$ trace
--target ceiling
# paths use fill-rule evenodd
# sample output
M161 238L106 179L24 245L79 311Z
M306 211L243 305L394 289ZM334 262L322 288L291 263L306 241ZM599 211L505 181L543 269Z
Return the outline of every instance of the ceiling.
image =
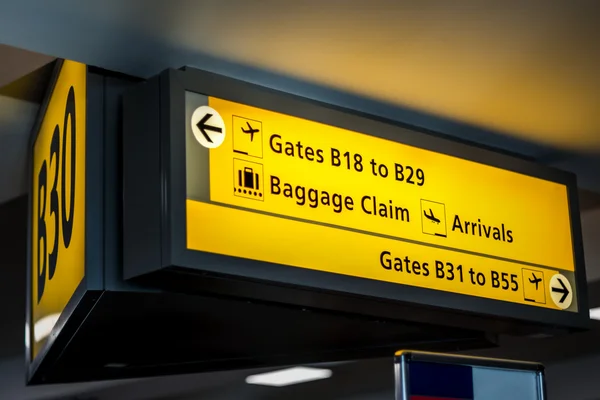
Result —
M0 42L46 54L56 55L144 77L154 74L165 68L189 65L219 68L230 62L228 73L245 74L243 67L251 67L443 117L468 123L511 136L560 147L585 151L600 148L600 115L597 111L600 93L600 3L592 0L551 1L543 0L518 1L474 0L451 2L444 0L306 0L299 2L272 0L145 0L86 2L67 0L44 2L33 0L7 1L0 1Z
M34 399L88 392L90 399L149 398L164 398L178 388L179 398L280 398L293 396L289 390L273 392L263 388L248 388L242 384L246 371L199 376L171 377L150 381L84 386L25 389L18 380L22 337L25 243L25 185L28 136L43 93L45 71L39 69L58 56L146 78L168 68L190 65L387 118L399 120L460 138L503 149L577 173L581 189L587 269L590 280L600 279L600 255L598 248L600 217L600 111L600 2L589 0L554 1L542 0L517 1L469 0L450 2L443 0L305 0L296 2L276 0L104 0L100 2L19 0L0 0L0 211L0 249L3 255L0 271L0 303L6 308L0 338L0 375L15 378L3 379L0 397ZM306 386L301 397L350 398L349 391L338 386L344 381L356 393L376 398L379 388L389 388L388 359L336 367L344 380ZM600 327L590 333L566 342L546 342L537 350L531 343L515 344L515 357L522 348L565 358L600 353L600 345L594 345ZM370 371L370 383L359 382L364 371ZM172 392L163 392L160 385L167 385ZM385 389L380 398L390 398ZM577 344L589 346L575 350Z

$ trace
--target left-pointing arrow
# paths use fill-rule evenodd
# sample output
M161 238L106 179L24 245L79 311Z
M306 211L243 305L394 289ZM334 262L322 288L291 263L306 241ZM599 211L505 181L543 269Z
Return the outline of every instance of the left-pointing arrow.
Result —
M210 125L207 124L208 120L214 115L210 113L207 113L196 125L202 134L208 142L213 143L213 141L209 134L208 135L207 131L217 132L218 133L222 133L222 128Z
M206 105L203 105L196 108L191 115L190 127L197 142L202 146L206 148L213 149L218 147L223 144L226 136L226 127L223 119L219 112L211 107Z
M561 278L557 278L556 280L558 281L561 287L557 288L558 287L551 287L552 292L558 293L563 295L559 301L559 303L563 303L569 294L570 292L569 290Z

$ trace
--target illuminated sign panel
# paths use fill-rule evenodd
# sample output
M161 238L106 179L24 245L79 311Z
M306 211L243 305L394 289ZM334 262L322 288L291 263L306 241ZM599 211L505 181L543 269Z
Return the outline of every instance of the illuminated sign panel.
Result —
M186 223L188 249L214 253L296 267L553 309L577 312L574 257L569 205L566 185L340 128L213 97L202 96L187 92L186 97L186 178L187 186ZM192 116L201 106L203 115Z
M64 61L52 92L33 147L31 201L31 282L30 287L32 320L31 335L32 360L36 357L46 341L54 325L84 276L85 236L85 175L86 77L87 69L85 65L70 61Z

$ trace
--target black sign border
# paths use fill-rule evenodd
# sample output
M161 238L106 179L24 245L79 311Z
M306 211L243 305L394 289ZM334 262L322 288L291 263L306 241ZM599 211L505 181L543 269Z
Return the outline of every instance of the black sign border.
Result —
M131 164L144 165L159 162L159 176L150 179L161 184L161 198L135 190L136 205L149 201L148 209L161 210L159 222L132 216L125 228L125 253L128 253L127 242L139 241L141 227L134 228L136 224L151 225L160 231L160 249L145 257L144 262L129 262L125 254L125 278L134 278L150 284L180 291L212 291L240 297L345 312L354 312L372 316L467 327L494 332L527 333L552 331L558 329L578 330L587 328L589 322L586 281L576 178L574 174L551 168L523 159L451 139L438 134L324 103L197 69L185 68L181 70L167 70L161 74L155 83L147 82L147 94L152 94L151 85L159 87L159 116L147 113L144 132L148 144L136 141L136 152L127 152L127 143L124 148L125 176ZM572 313L434 290L298 268L284 268L280 265L190 250L186 246L186 181L185 144L185 91L198 93L315 121L458 157L566 185L568 192L578 295L578 313ZM156 124L160 161L144 154L146 146L154 146L151 132ZM127 129L128 111L124 109L126 143L130 133ZM131 210L125 195L125 213ZM130 181L143 178L131 174Z

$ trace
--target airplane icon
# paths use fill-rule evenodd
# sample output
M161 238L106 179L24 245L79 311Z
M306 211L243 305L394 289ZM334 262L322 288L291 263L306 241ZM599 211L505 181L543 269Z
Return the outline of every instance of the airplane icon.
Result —
M432 210L430 209L429 208L429 213L428 215L426 211L423 212L425 217L431 221L436 223L438 224L441 222L440 219L436 218Z
M248 127L248 129L244 129L243 126L241 129L244 133L252 135L250 137L250 141L252 142L254 137L254 133L258 133L259 131L259 129L254 129L250 124L247 120L246 123Z
M531 278L529 279L530 283L535 283L536 287L536 290L538 290L538 286L539 284L542 280L542 278L537 278L535 274L533 272L532 274L533 278Z

